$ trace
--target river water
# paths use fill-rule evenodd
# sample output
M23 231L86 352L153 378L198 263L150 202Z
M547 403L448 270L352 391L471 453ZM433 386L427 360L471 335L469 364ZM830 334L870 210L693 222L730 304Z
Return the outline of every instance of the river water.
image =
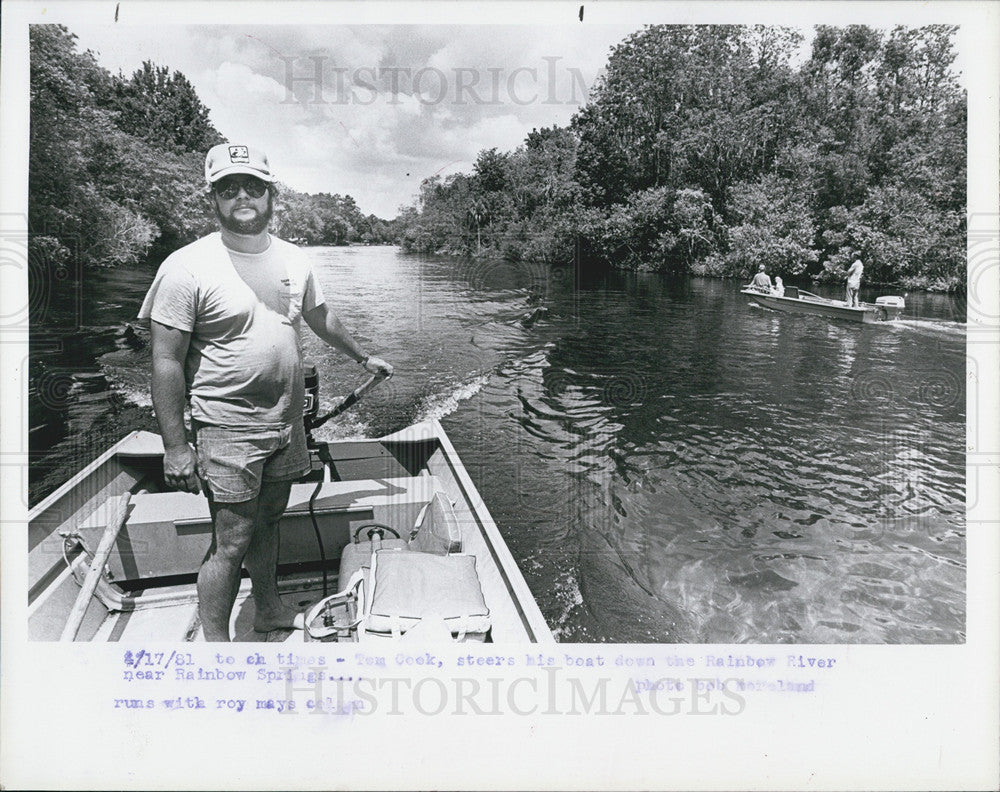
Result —
M588 276L542 265L429 259L405 255L394 247L309 248L329 302L365 347L393 362L398 373L319 436L381 435L427 417L439 417L479 488L552 629L562 641L674 642L941 643L965 639L965 303L940 295L908 295L904 321L876 326L776 313L747 302L733 282L614 272ZM151 269L101 271L54 285L33 303L30 500L34 503L131 428L156 428L149 409L149 348L125 332L153 275ZM306 332L306 351L318 364L325 407L362 381L361 371ZM540 305L549 310L531 323L522 319Z

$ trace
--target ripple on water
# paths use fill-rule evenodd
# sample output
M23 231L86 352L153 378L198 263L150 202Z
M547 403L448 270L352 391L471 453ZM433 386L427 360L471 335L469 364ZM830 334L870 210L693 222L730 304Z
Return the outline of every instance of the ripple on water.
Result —
M729 282L614 273L580 281L538 264L445 261L404 256L392 248L310 249L326 294L359 341L397 365L391 384L321 430L322 438L381 434L423 418L440 418L474 478L544 612L560 640L741 642L946 642L965 639L965 326L948 320L955 306L924 294L908 299L921 319L887 327L858 326L749 308ZM101 273L84 296L96 295L100 326L64 333L62 351L45 362L93 371L102 352L101 370L118 396L141 405L148 399L148 362L141 351L118 349L115 329L133 318L152 273ZM32 447L35 470L65 453L58 434L86 433L97 424L110 436L135 428L136 415L104 394L73 394L78 401L49 416L32 436L46 438L49 462ZM306 335L304 348L320 365L322 396L329 404L359 383L357 368ZM549 314L527 329L518 321L537 301L542 294ZM74 307L53 307L53 316L73 316Z

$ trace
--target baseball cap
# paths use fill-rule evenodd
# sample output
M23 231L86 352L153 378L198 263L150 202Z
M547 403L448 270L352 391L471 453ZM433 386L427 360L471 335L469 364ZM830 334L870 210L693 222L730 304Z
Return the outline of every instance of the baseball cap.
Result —
M276 180L271 172L266 154L258 149L244 145L229 143L224 143L212 147L207 154L205 164L205 177L209 185L226 176L234 174L245 174L254 176L266 182L272 182Z

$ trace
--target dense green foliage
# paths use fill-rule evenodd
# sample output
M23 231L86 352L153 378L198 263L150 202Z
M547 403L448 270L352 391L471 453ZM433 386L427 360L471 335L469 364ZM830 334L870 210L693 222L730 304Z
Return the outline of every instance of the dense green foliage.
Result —
M278 236L311 245L344 245L353 242L368 244L387 244L395 241L394 228L392 224L373 215L363 215L352 197L326 194L305 194L283 188L276 206L274 228Z
M172 247L208 230L212 224L210 206L204 198L203 148L190 148L195 139L200 147L223 139L208 121L207 114L184 77L148 67L130 80L113 77L97 64L91 53L77 54L74 36L61 26L43 25L31 27L31 120L29 178L29 225L33 255L44 261L57 263L72 258L84 265L132 264L142 260L156 241ZM169 87L169 102L149 106L147 113L140 112L141 97L147 97L155 82ZM178 108L184 108L186 129L171 121Z
M965 285L966 98L952 73L954 27L896 28L887 33L862 26L816 28L810 58L793 66L802 37L795 29L758 26L650 26L613 47L605 72L568 128L534 130L514 152L482 151L472 173L426 180L417 205L401 217L403 245L412 250L519 257L747 278L763 262L773 274L839 280L854 256L865 260L867 282L898 283L908 288L959 289Z
M147 62L129 78L114 76L98 65L91 52L77 53L74 35L59 25L37 25L30 28L30 57L29 246L34 265L53 268L72 260L83 266L133 265L151 256L158 258L217 227L203 175L204 154L210 146L226 140L209 121L209 113L184 75ZM281 187L275 213L275 225L281 235L317 244L382 243L393 240L394 226L373 216L363 216L349 196L309 195Z

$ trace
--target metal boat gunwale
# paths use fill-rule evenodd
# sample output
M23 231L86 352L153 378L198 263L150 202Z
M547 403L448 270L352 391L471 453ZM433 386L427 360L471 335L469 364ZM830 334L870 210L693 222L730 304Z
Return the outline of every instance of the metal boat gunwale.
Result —
M818 315L849 320L857 323L874 324L890 322L900 316L902 308L893 306L869 303L862 303L857 307L847 305L840 301L819 296L795 287L787 287L794 288L797 296L779 295L748 288L741 288L741 294L756 300L767 307L785 312Z
M422 447L428 450L419 470L409 469L413 480L431 476L455 504L469 552L476 556L482 587L495 614L493 640L549 643L555 640L500 531L451 442L438 421L430 419L376 440L399 450L420 455ZM66 593L54 594L56 587L78 584L89 560L86 552L79 547L64 560L62 531L87 521L95 522L108 498L149 487L149 471L162 463L162 445L157 434L137 431L121 439L29 511L29 529L42 538L29 549L29 636L31 619L52 599L46 616L49 620ZM102 575L96 599L102 606L92 605L90 611L101 611L102 624L121 617L120 624L94 629L91 617L91 640L102 640L102 634L123 641L130 613L175 610L172 606L193 608L196 601L193 582L123 590ZM315 569L311 572L297 572L280 579L278 588L284 592L316 587L320 579ZM371 437L324 442L329 448L362 442L372 443ZM245 579L241 585L241 598L250 586ZM290 640L298 640L302 633L297 631ZM299 508L299 518L306 516Z
M131 482L127 487L133 490L139 487L146 474L135 466L128 466L123 460L154 459L158 456L162 458L162 445L158 435L142 430L135 430L114 444L28 511L29 580L28 601L33 602L52 581L53 574L58 575L65 567L61 558L62 538L58 535L61 529L88 517L103 505L107 497L105 493L123 478ZM47 565L43 562L57 558L59 562ZM119 486L113 494L120 494L123 489ZM155 453L155 446L159 446L159 453ZM64 502L70 507L67 511Z
M483 503L484 509L471 511L481 532L493 541L488 542L488 547L499 570L511 594L511 598L520 614L527 624L531 642L537 640L531 618L524 611L521 604L523 600L529 600L534 604L534 599L519 570L516 576L507 575L507 569L517 569L515 561L500 533L498 527ZM444 448L444 457L467 502L474 503L469 491L476 492L477 500L482 501L464 465L455 464L459 457L450 440L442 430L438 438ZM551 634L543 619L544 633Z

